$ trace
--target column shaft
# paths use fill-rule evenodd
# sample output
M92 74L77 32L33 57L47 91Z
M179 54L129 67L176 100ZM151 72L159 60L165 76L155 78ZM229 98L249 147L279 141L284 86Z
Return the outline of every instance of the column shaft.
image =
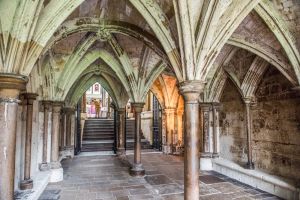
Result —
M131 175L136 176L141 176L145 174L145 171L141 162L141 131L140 133L141 127L141 114L144 104L145 103L131 103L132 107L133 106L135 114L135 131L134 150L134 162L132 167L130 170Z
M185 128L185 138L184 167L184 200L199 200L199 152L200 148L199 131L200 124L199 121L199 105L198 100L200 93L203 89L204 85L203 82L197 81L188 81L180 84L180 89L181 93L184 97L185 103L185 124L184 122Z
M49 170L50 168L49 164L47 163L48 159L48 134L49 116L49 111L50 111L52 106L52 102L50 101L43 101L44 109L44 121L43 138L43 147L42 162L40 166L40 170L43 171Z
M214 158L219 157L219 129L218 131L219 127L219 112L220 106L218 104L214 103L213 106L213 156Z
M18 97L21 90L25 89L26 82L26 78L16 75L12 75L0 74L0 131L1 129L0 136L0 200L14 200L14 185L15 163L16 134L17 119L18 103L19 102Z
M125 144L126 140L125 135L125 109L118 109L118 139L117 154L120 155L124 154L125 152Z
M252 158L252 146L251 142L252 142L251 123L251 112L250 108L251 104L251 100L249 99L245 99L246 115L246 124L247 140L247 144L248 152L247 157L248 155L248 161L246 167L248 169L254 169L255 167Z
M32 189L33 187L33 182L31 178L31 156L32 136L32 127L33 107L33 102L36 98L37 94L27 93L25 94L23 94L25 99L26 99L27 104L27 108L26 127L25 146L25 151L24 170L24 179L25 180L21 181L20 186L21 190Z
M61 113L62 102L53 102L52 115L52 129L51 148L51 168L53 169L60 168L61 166L59 162L59 131L60 111Z

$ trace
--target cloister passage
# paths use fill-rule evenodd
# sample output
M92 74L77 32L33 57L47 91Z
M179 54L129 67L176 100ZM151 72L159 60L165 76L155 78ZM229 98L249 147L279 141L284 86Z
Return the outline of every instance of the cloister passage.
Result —
M0 200L47 198L47 194L63 199L143 199L183 199L188 200L211 199L227 199L278 198L300 200L300 33L300 0L64 0L0 0ZM92 110L88 92L90 88L101 95L94 100Z

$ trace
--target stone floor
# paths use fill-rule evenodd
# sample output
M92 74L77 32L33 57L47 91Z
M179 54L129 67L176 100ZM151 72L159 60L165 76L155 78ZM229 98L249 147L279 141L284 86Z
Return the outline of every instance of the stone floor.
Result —
M56 184L49 184L43 194L41 195L40 200L50 199L73 200L92 200L96 199L111 200L131 200L154 199L176 200L183 199L183 161L182 157L157 154L147 154L142 156L146 172L146 177L131 177L128 173L128 164L114 156L92 156L76 157L71 160L67 160L63 161L64 175L64 181ZM266 199L271 200L279 198L231 179L215 172L202 172L200 176L200 199L206 200L235 199L243 200L254 199ZM128 156L130 161L133 156Z

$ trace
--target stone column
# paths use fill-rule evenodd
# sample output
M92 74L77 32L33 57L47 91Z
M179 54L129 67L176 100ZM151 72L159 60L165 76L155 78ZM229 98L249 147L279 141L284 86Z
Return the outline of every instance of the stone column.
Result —
M66 119L65 111L63 108L61 111L60 127L60 151L64 151L65 149L66 144L65 141L65 133L66 135L65 130L66 130L65 127L65 120L66 122L65 117Z
M109 118L110 120L111 116L111 106L110 108L111 104L110 106L111 102L110 98L108 95L108 100L107 105L108 103L107 112L107 118Z
M43 139L43 146L42 163L40 165L40 171L46 171L50 169L50 166L48 162L47 163L48 159L48 133L49 117L49 113L52 109L52 102L50 101L43 101L42 103L44 107L44 122Z
M145 171L141 162L141 131L140 133L141 127L141 113L143 109L144 105L144 103L131 103L132 108L133 107L135 115L135 131L134 150L134 162L132 167L130 170L130 174L133 176L143 176L145 173Z
M61 102L53 102L52 107L52 125L51 152L51 173L50 182L58 182L63 180L63 170L59 161L59 134L60 126L59 126L61 110L63 103Z
M219 103L213 103L213 154L213 158L218 158L219 156L219 147L220 143L219 129L220 125L219 124L219 115L220 107L221 107Z
M200 142L201 142L200 164L200 169L203 170L212 170L212 152L210 146L211 148L211 140L210 142L211 135L210 124L211 120L210 115L212 110L211 108L211 104L209 103L203 102L205 103L200 103L201 111L201 118L202 123L201 136Z
M71 132L72 126L72 115L74 115L75 109L72 107L65 107L64 109L66 116L66 148L69 149L73 149L74 147L71 143L72 136L71 134L72 130Z
M185 102L185 138L184 143L185 141L184 164L184 200L199 200L199 152L200 148L199 133L200 122L199 113L199 106L198 99L201 92L204 86L203 82L197 81L188 81L180 83L180 91L184 98Z
M23 190L32 189L33 187L33 181L31 178L31 154L32 134L32 127L33 107L33 102L36 98L39 95L31 93L30 93L27 93L23 94L25 101L26 99L27 104L27 108L26 125L26 130L25 145L24 174L24 180L21 181L20 185L20 189Z
M0 200L14 200L14 185L15 163L15 158L16 136L17 114L18 109L19 95L20 91L24 90L26 85L27 80L24 77L10 74L0 74L0 138Z
M65 107L64 110L66 116L65 118L66 132L65 136L66 146L64 148L65 152L64 153L64 157L74 157L74 145L72 145L72 119L74 116L75 112L75 108L71 107Z
M252 159L252 136L251 123L252 125L251 116L251 108L250 110L251 103L251 99L249 98L244 98L245 107L246 113L246 125L247 141L248 155L247 153L248 159L248 163L247 161L246 168L249 169L255 169L255 166Z
M82 97L81 108L81 113L86 113L86 99L87 101L86 96L86 92L85 92Z
M164 112L166 115L166 145L164 152L167 153L172 153L173 149L172 148L174 144L174 140L175 120L175 116L176 108L166 108L165 107Z
M125 145L126 141L125 134L125 116L125 108L119 108L117 112L118 114L118 131L117 154L120 155L125 155Z

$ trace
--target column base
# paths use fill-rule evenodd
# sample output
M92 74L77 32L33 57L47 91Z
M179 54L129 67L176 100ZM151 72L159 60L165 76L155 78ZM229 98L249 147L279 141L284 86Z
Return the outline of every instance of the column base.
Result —
M46 171L50 170L51 167L49 163L41 163L39 167L39 170L42 171Z
M166 154L172 154L172 147L169 145L163 145L162 148L163 153Z
M66 146L62 148L61 147L60 153L60 157L63 158L73 158L74 156L74 146Z
M133 176L144 176L145 174L145 169L144 169L142 164L133 164L132 168L130 170L130 175Z
M24 180L20 182L20 189L23 190L28 190L33 188L33 180L31 179L27 179L29 180Z
M58 162L51 162L50 164L51 170L56 169L62 168L61 167L61 163L57 161Z
M59 168L57 168L51 169L51 173L49 182L51 182L51 183L63 181L63 168L61 167Z
M120 149L122 148L120 148L116 150L118 151L116 152L117 156L125 156L126 154L125 148Z
M248 162L245 167L245 169L254 170L255 168L255 166L253 162L250 163Z
M219 153L213 153L212 156L212 158L219 158L219 156L220 158Z
M202 153L200 156L200 170L207 171L213 170L212 161L212 154L210 153Z

